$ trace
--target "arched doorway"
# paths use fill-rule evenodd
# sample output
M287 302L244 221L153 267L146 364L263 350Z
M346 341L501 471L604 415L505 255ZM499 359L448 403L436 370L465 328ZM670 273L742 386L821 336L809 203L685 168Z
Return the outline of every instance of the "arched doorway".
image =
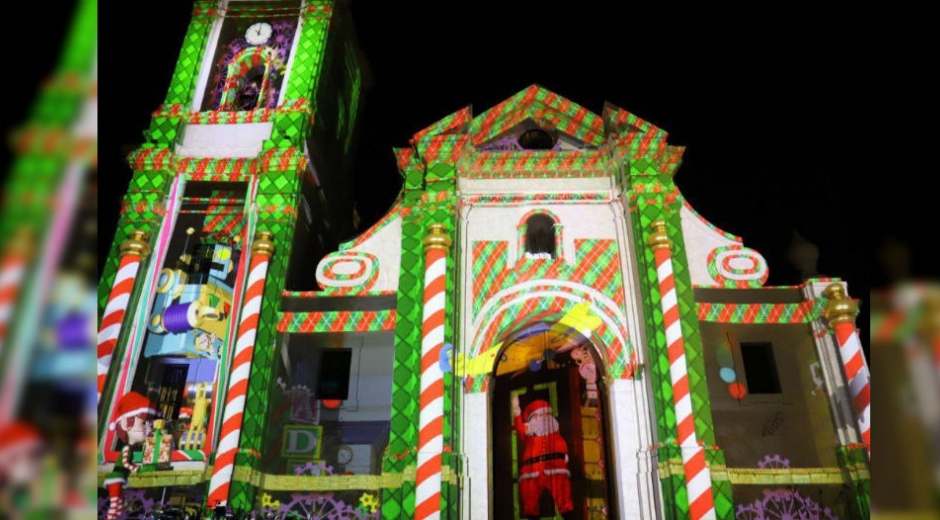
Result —
M539 322L526 327L506 340L495 362L492 382L489 387L490 403L492 489L491 496L492 517L500 519L554 518L567 520L613 518L615 501L612 492L612 464L604 372L604 363L591 341L577 332L557 323Z

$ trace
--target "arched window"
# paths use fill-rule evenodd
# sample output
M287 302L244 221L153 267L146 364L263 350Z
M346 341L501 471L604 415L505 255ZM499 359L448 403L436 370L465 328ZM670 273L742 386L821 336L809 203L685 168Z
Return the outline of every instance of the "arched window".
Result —
M225 79L222 89L218 109L222 111L247 111L262 108L275 108L277 100L277 83L281 77L283 67L279 57L275 51L267 47L253 47L244 50L237 54L227 65Z
M239 80L239 85L235 94L234 107L237 110L247 111L255 109L259 107L259 103L265 102L261 88L265 81L266 70L264 66L257 66L252 69Z
M550 216L538 213L529 217L526 221L525 234L526 232L525 245L525 252L532 255L547 254L552 258L556 258L556 236L554 222Z

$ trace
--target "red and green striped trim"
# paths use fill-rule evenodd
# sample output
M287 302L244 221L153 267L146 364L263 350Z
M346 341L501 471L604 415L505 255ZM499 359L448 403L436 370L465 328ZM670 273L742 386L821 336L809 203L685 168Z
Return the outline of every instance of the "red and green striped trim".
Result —
M475 152L471 154L466 177L480 179L495 178L511 173L514 178L540 178L561 176L578 178L585 177L595 177L609 175L607 154L592 150L580 151L536 151L514 152Z
M591 145L598 146L605 141L604 122L601 118L580 105L537 85L531 86L474 118L471 124L474 145L478 146L502 134L523 121L530 118L543 125L554 128Z
M277 331L284 333L312 333L335 332L364 332L393 331L395 327L396 315L396 310L366 311L337 311L315 312L281 312L279 321L277 325Z
M758 253L752 249L739 245L728 245L715 248L709 254L706 261L707 271L709 275L719 286L727 288L759 288L767 281L769 274L765 259ZM753 262L749 268L736 268L730 263L735 259L734 256Z
M512 206L544 203L548 202L555 204L610 203L613 199L608 192L566 192L564 193L507 194L492 194L464 196L461 203L473 205Z
M269 172L280 172L306 169L307 161L303 151L296 147L282 149L271 149L254 158L216 158L178 157L166 148L141 148L131 153L128 157L129 164L135 171L152 170L169 171L191 175L193 178L217 175L233 177L254 175Z
M827 300L822 298L798 303L776 304L764 303L719 303L701 302L697 303L699 321L721 323L746 324L789 324L810 323L818 320L821 316Z

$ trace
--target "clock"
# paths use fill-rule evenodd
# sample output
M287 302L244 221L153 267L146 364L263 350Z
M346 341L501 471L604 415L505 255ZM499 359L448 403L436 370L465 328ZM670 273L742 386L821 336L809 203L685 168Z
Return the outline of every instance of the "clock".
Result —
M337 457L337 461L339 465L345 465L349 464L352 460L354 455L352 450L350 446L346 445L342 445L338 448Z
M248 43L254 45L263 45L268 41L272 34L272 26L265 22L259 22L250 26L246 31L245 38Z

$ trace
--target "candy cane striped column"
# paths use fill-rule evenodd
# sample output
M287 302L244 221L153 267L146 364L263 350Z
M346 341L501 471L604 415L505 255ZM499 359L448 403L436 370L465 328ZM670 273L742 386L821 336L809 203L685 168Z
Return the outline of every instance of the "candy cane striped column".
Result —
M265 281L270 257L274 253L273 234L268 231L258 231L255 236L252 246L247 288L244 299L234 352L219 441L206 503L210 508L227 504L242 424L249 378Z
M31 234L25 230L16 234L11 241L7 251L0 263L0 355L2 355L6 337L25 274L30 254L32 249Z
M834 330L839 348L839 352L851 396L855 407L860 434L870 456L870 373L865 359L854 323L858 305L848 297L842 284L830 284L823 293L829 300L825 309L825 315L830 325Z
M446 257L452 241L445 233L443 224L432 224L423 242L425 249L425 273L420 386L418 447L417 455L415 520L439 519L441 511L441 496L443 437L444 387L443 374L439 362L445 338L445 291Z
M710 471L707 466L704 449L698 442L696 437L685 350L681 328L678 301L671 258L671 242L666 232L664 221L657 221L652 224L654 231L647 240L654 253L663 315L677 428L677 442L681 451L691 520L715 519L716 515L712 496Z
M140 230L130 232L128 239L120 245L120 252L121 256L116 276L106 305L98 332L97 355L97 397L99 404L106 381L112 355L116 346L139 268L143 260L150 252L147 233Z

